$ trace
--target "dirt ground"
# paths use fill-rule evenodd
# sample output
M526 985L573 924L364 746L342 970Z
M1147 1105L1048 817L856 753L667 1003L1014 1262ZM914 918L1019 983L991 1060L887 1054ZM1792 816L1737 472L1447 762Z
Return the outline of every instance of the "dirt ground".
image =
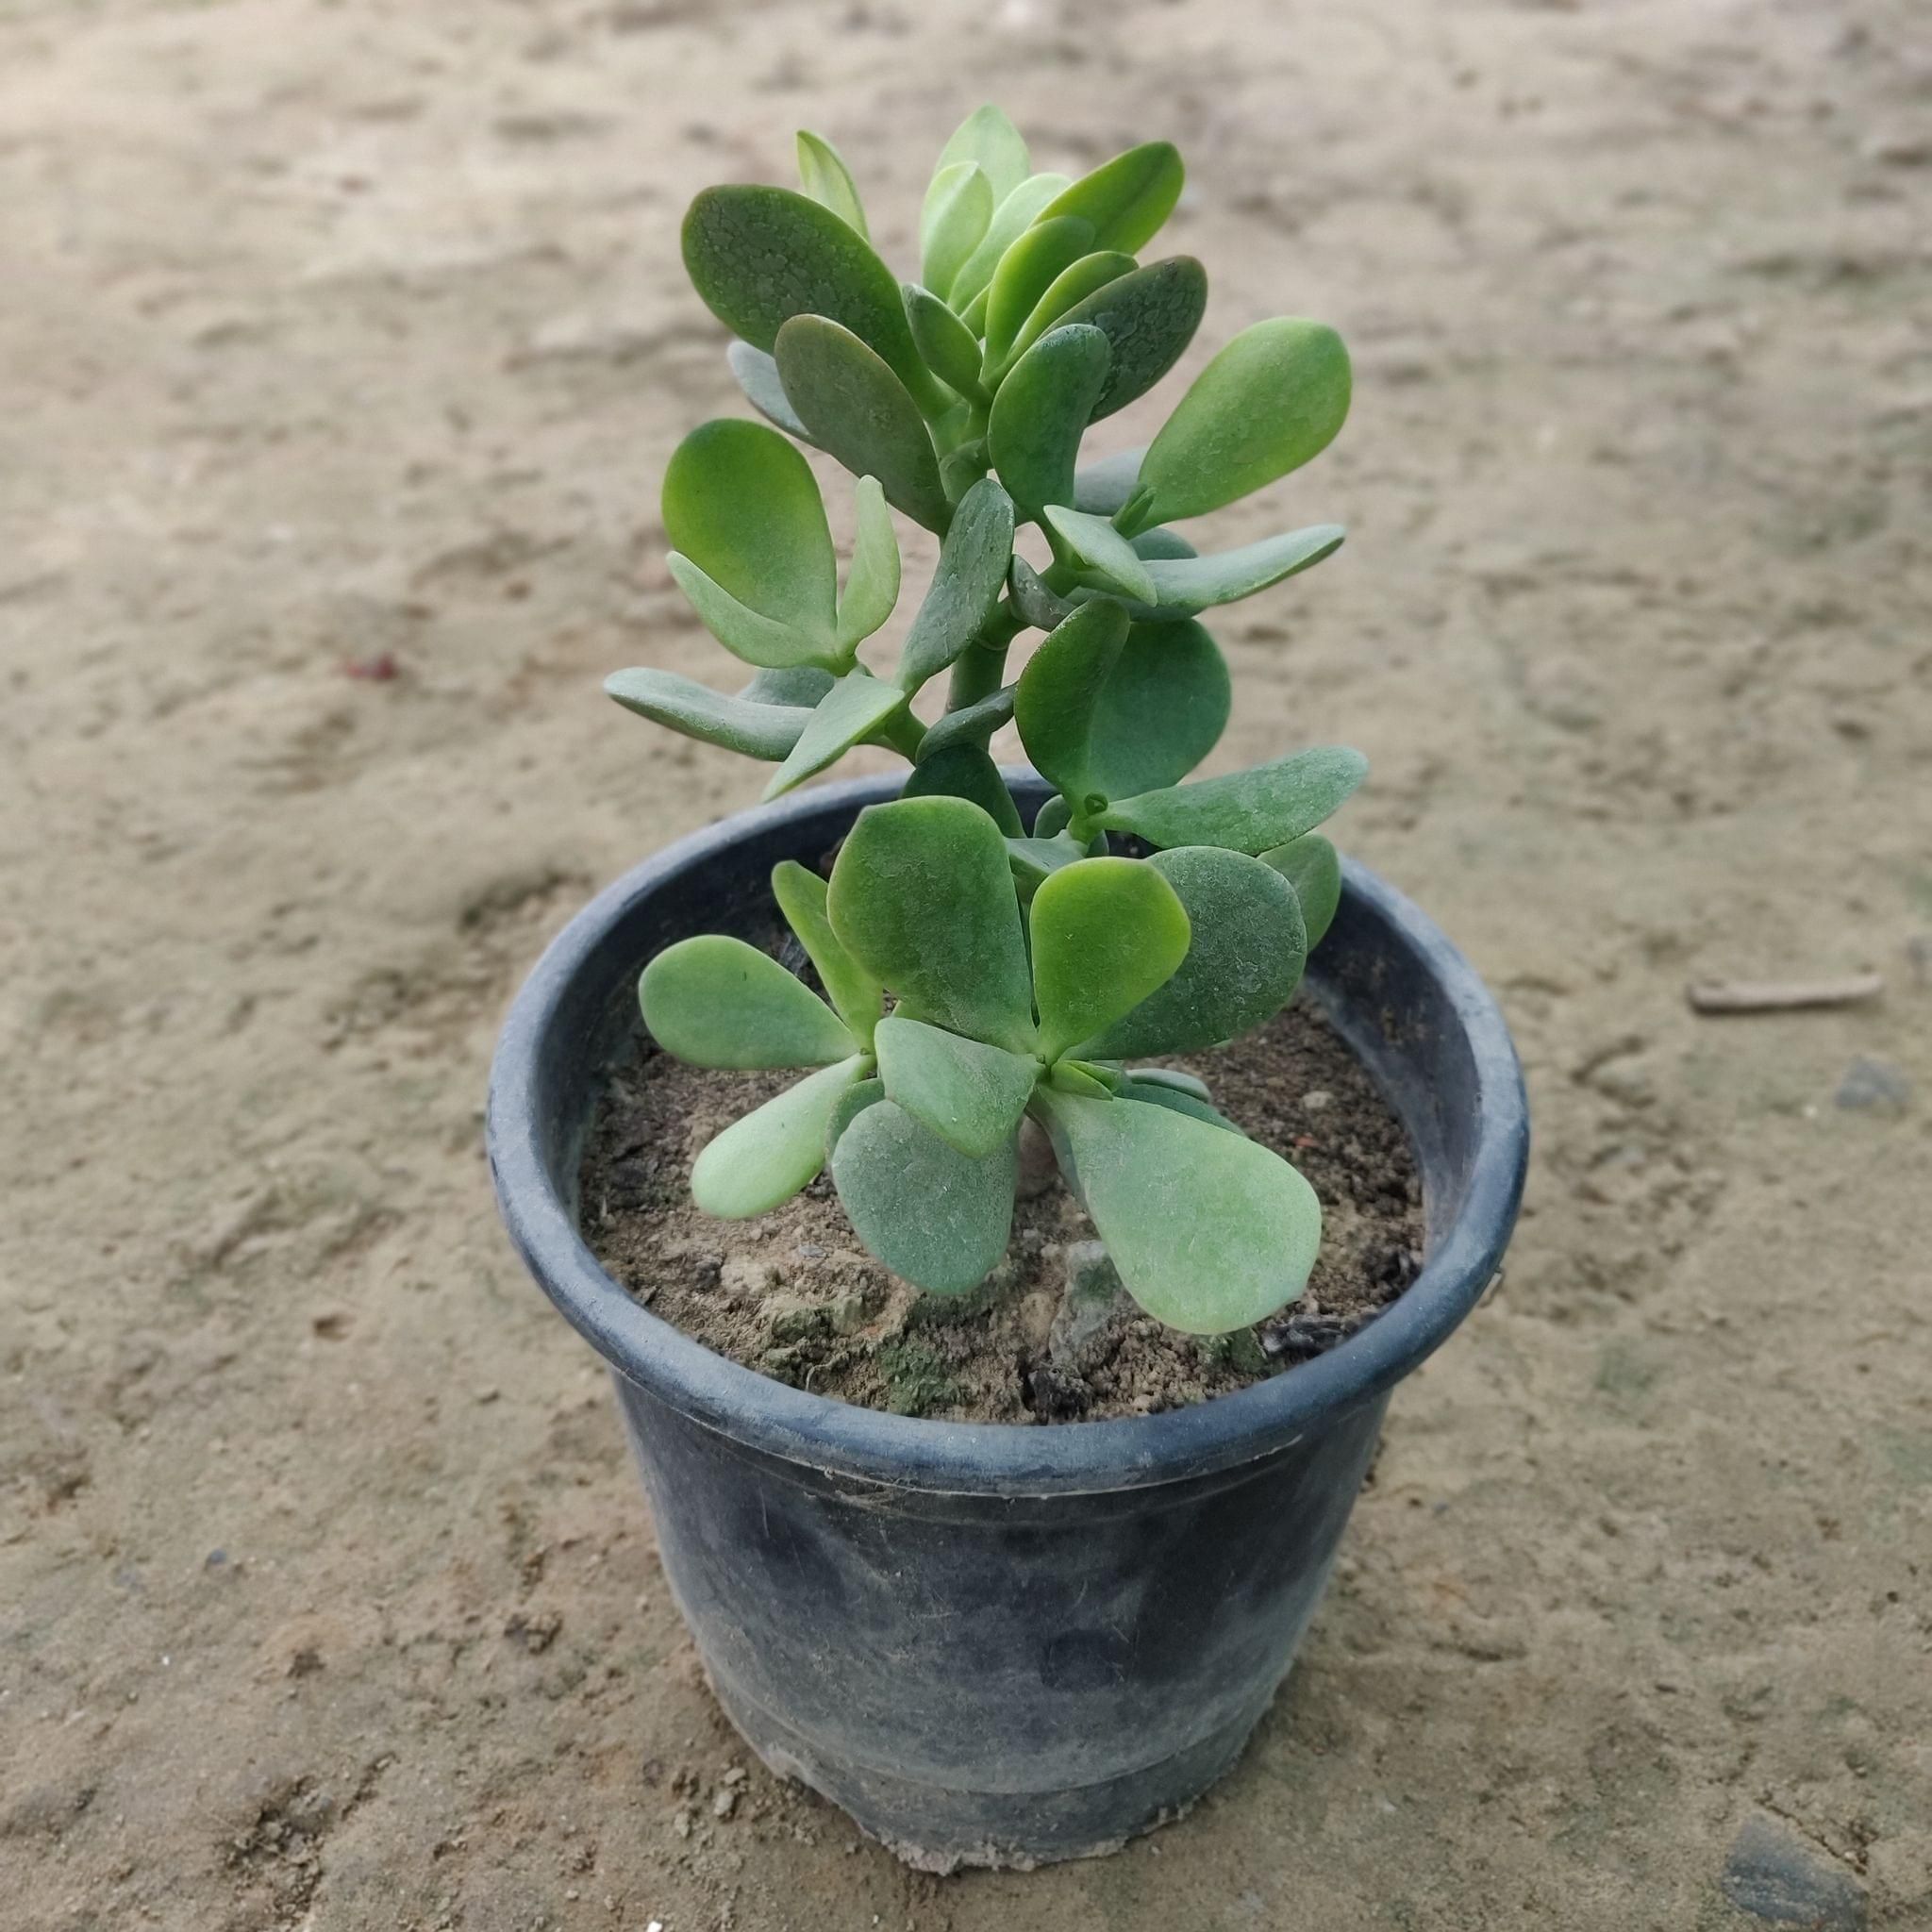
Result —
M1288 5L1273 0L342 5L14 5L0 21L0 1923L10 1932L606 1928L618 1932L1241 1932L1263 1927L1724 1932L1794 1898L1792 1923L1932 1926L1932 36L1919 0ZM1215 293L1191 368L1245 322L1285 309L1336 322L1357 356L1356 416L1322 464L1216 523L1226 541L1331 515L1353 528L1341 558L1222 625L1244 708L1217 764L1331 738L1362 745L1374 773L1341 836L1441 917L1501 993L1526 1059L1539 1137L1532 1194L1501 1293L1405 1391L1300 1667L1237 1774L1189 1820L1113 1859L1028 1875L920 1878L752 1765L712 1707L666 1591L600 1370L522 1276L494 1224L477 1131L492 1031L519 974L584 895L658 844L754 798L756 773L625 717L596 693L605 670L641 660L722 676L662 568L656 478L681 431L734 403L717 329L681 282L675 222L706 181L784 176L795 125L841 143L901 260L932 147L983 96L999 96L1055 164L1168 133L1192 166L1172 243L1206 258ZM1881 970L1885 998L1856 1009L1721 1022L1686 1008L1688 979Z

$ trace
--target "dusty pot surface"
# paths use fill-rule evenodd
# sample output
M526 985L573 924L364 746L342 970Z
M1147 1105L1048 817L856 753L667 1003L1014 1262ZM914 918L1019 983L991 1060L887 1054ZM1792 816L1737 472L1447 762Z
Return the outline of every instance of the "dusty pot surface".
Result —
M1468 964L1415 907L1353 864L1334 927L1310 960L1307 988L1369 1069L1409 1133L1424 1180L1428 1242L1422 1274L1381 1316L1331 1352L1232 1395L1144 1418L1041 1426L923 1421L849 1406L780 1384L712 1353L649 1313L605 1274L576 1232L578 1154L608 1066L635 1041L637 974L654 953L696 931L755 932L770 922L769 873L782 858L816 864L864 806L897 795L896 778L834 784L726 821L673 846L600 894L547 950L511 1008L491 1075L488 1146L503 1215L534 1278L608 1363L650 1498L663 1564L723 1707L769 1766L809 1783L909 1861L927 1869L1034 1863L1103 1852L1182 1809L1233 1762L1284 1675L1323 1589L1393 1386L1448 1336L1493 1276L1516 1218L1529 1139L1520 1069L1502 1016ZM1031 774L1008 774L1025 818L1048 794Z

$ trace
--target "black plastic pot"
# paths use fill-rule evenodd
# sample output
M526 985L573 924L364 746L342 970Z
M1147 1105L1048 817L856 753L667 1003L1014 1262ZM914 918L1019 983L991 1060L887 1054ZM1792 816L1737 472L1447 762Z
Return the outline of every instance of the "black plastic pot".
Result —
M912 1863L941 1872L961 1864L1022 1865L1102 1852L1181 1810L1233 1762L1281 1681L1322 1591L1394 1385L1449 1336L1492 1278L1514 1223L1527 1158L1527 1124L1519 1066L1502 1017L1468 964L1411 904L1353 865L1339 916L1311 964L1308 986L1404 1120L1424 1174L1428 1246L1422 1274L1378 1319L1330 1353L1241 1392L1153 1417L1046 1426L953 1424L896 1417L791 1389L714 1354L650 1314L605 1274L575 1230L575 1177L582 1137L610 1063L633 1047L640 967L669 942L701 930L753 932L770 922L769 872L779 858L818 861L864 806L895 795L896 780L870 779L819 789L684 839L600 894L550 946L510 1009L491 1076L488 1147L509 1233L541 1288L608 1363L649 1494L663 1564L724 1708L768 1765L809 1783ZM1046 794L1032 774L1008 774L1027 818Z

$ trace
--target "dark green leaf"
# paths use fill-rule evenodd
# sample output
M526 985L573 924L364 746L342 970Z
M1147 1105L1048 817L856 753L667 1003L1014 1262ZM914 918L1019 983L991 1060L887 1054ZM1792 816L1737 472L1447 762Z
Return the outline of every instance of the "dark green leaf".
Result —
M1151 604L1157 591L1150 567L1135 552L1130 541L1105 519L1051 503L1042 510L1045 523L1070 552L1091 586L1110 591L1139 605Z
M736 339L726 347L727 362L746 399L775 425L802 442L813 441L785 395L774 359L769 353Z
M1137 535L1132 541L1136 554L1148 561L1192 558L1198 555L1194 546L1177 531L1166 526L1155 526Z
M1075 606L1054 593L1024 558L1016 554L1012 557L1008 576L1013 608L1027 625L1050 631L1071 615Z
M828 1124L833 1111L853 1089L871 1061L865 1057L855 1057L808 1075L725 1129L707 1144L694 1162L691 1183L693 1199L702 1211L724 1219L744 1219L770 1211L798 1192L820 1173L824 1163Z
M1041 1069L1037 1060L895 1015L880 1022L875 1034L877 1058L887 1095L959 1152L976 1160L991 1154L1014 1133Z
M926 730L919 747L919 760L923 762L958 744L971 744L984 751L992 734L1012 720L1018 686L1007 684L971 705L946 714Z
M756 758L776 761L789 756L811 713L808 707L758 703L741 697L729 697L673 673L640 667L615 673L605 680L606 692L627 709L703 741Z
M835 641L818 637L745 607L685 556L674 549L665 558L670 572L711 633L744 662L767 668L785 669L821 664L839 656Z
M1045 205L1068 185L1068 176L1057 174L1039 174L1023 180L997 204L986 233L944 292L950 305L964 315L986 291L995 268L1008 246L1024 233Z
M1041 806L1036 817L1033 831L1036 838L1043 840L1052 839L1065 831L1071 821L1072 809L1069 801L1062 793L1049 797Z
M1030 916L1034 982L1040 1015L1040 1051L1051 1062L1138 1007L1176 972L1190 948L1189 915L1165 877L1145 861L1109 857L1080 860L1052 873L1034 892Z
M1010 863L1022 895L1029 898L1041 883L1055 872L1088 856L1076 841L1063 833L1058 836L1008 836L1007 842Z
M1081 257L1060 273L1042 293L1014 337L1002 360L1008 366L1035 341L1090 295L1136 269L1133 257L1114 252L1095 252Z
M828 901L833 928L849 952L898 996L906 1016L924 1020L1022 1054L1033 1050L1030 974L1005 841L994 820L978 806L953 796L920 796L866 808L845 840L834 867Z
M855 491L856 531L854 556L838 610L837 634L841 648L849 653L888 621L896 604L901 581L901 558L883 491L876 477L861 477Z
M1184 1333L1226 1333L1265 1319L1303 1292L1320 1244L1321 1209L1312 1189L1284 1159L1242 1137L1165 1107L1127 1098L1091 1099L1042 1089L1037 1099L1064 1172L1071 1174L1128 1292L1149 1314Z
M1045 639L1028 661L1019 681L1014 713L1023 743L1034 766L1085 812L1106 798L1093 774L1091 747L1094 717L1129 630L1128 620L1117 605L1101 599L1079 608Z
M1149 603L1167 615L1183 615L1242 599L1319 563L1341 547L1346 534L1339 525L1322 525L1267 539L1233 551L1204 556L1161 558L1148 564L1155 592Z
M902 797L944 797L968 800L987 814L1004 835L1015 836L1022 830L1019 814L996 765L982 744L956 742L922 758L906 780Z
M640 980L640 1002L645 1024L663 1050L692 1065L741 1070L819 1066L842 1059L857 1051L857 1041L827 1006L774 958L741 941L723 935L702 935L677 942L649 961ZM1000 870L1007 871L1003 845Z
M1189 1091L1134 1075L1124 1079L1119 1097L1164 1107L1230 1132L1239 1133L1240 1129L1209 1102Z
M1340 905L1342 886L1341 864L1335 847L1320 834L1308 834L1261 853L1260 860L1283 874L1296 893L1306 927L1307 947L1310 952L1326 934Z
M835 1153L838 1142L844 1130L860 1112L885 1099L883 1082L874 1076L858 1081L840 1094L833 1105L826 1123L824 1138L824 1157L828 1161Z
M1030 168L1026 142L1013 123L999 108L989 103L974 111L949 138L936 163L936 175L951 165L970 161L979 166L991 184L996 198L1003 199L1026 178Z
M1178 969L1157 991L1077 1049L1085 1056L1110 1058L1198 1051L1235 1038L1271 1018L1287 1003L1301 979L1307 945L1299 905L1287 880L1260 860L1231 850L1193 846L1157 853L1142 862L1169 882L1190 919L1194 939Z
M841 1133L832 1158L833 1177L848 1218L865 1247L891 1273L933 1293L961 1295L978 1285L1001 1259L1010 1236L1016 1167L1013 1137L980 1160L965 1157L889 1098L860 1111Z
M1140 526L1209 512L1266 486L1308 461L1330 443L1347 417L1351 384L1349 358L1339 335L1323 324L1285 318L1257 324L1235 338L1204 368L1151 445L1141 467L1141 481L1153 491Z
M982 380L1003 368L1018 333L1035 307L1058 275L1090 250L1093 232L1090 224L1074 218L1038 222L1014 242L997 265L988 290Z
M795 861L785 860L773 870L771 884L781 912L811 960L832 1004L861 1047L870 1048L880 1013L882 991L877 981L853 959L832 931L826 908L827 882Z
M1231 688L1227 666L1212 638L1198 623L1135 623L1091 713L1087 771L1092 789L1112 799L1175 785L1199 764L1219 740L1230 714Z
M1095 230L1094 248L1136 254L1165 222L1179 198L1186 175L1181 158L1170 142L1155 142L1127 150L1074 182L1041 210L1041 220L1074 215L1091 223Z
M1079 445L1093 401L1106 378L1108 354L1105 336L1095 328L1056 328L1034 343L1002 382L991 412L987 443L995 468L1016 503L1032 511L1072 497Z
M1077 472L1073 506L1083 513L1110 518L1119 512L1137 491L1140 467L1146 454L1144 447L1122 451L1085 466Z
M909 325L922 358L948 386L969 399L979 401L986 396L979 380L980 352L978 342L953 310L937 295L916 284L906 284L904 292Z
M857 475L876 476L891 502L925 527L943 532L950 513L930 437L914 399L889 366L851 331L817 316L800 316L786 324L779 333L775 357L787 394L815 441Z
M909 693L953 662L992 616L1005 585L1014 534L1014 505L1005 490L992 478L982 478L959 500L942 544L939 563L925 598L907 638L894 678Z
M768 801L784 793L833 763L905 706L906 696L897 685L879 680L859 667L840 679L813 711L791 753L769 782L762 796Z
M1368 767L1360 754L1345 747L1319 747L1241 772L1111 802L1101 821L1107 828L1136 834L1157 846L1214 845L1252 855L1288 841L1315 827L1334 812L1359 785Z
M932 181L921 219L922 278L924 285L944 295L950 289L960 268L985 236L994 211L995 197L984 172L969 161L943 168Z
M1112 358L1108 377L1091 413L1094 422L1113 413L1150 391L1174 366L1188 346L1206 310L1207 278L1201 264L1191 258L1178 257L1141 268L1108 284L1070 309L1062 319L1066 325L1084 324L1098 327L1108 336Z
M797 158L801 178L807 193L850 226L862 241L869 241L869 232L860 198L848 168L835 147L816 135L801 129L797 135Z

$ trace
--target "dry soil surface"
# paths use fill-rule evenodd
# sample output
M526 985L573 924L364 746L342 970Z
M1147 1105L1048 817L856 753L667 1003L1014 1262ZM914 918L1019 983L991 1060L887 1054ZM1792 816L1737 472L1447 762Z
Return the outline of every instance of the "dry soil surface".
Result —
M1932 1924L1932 34L1918 0L1640 0L1585 5L1048 0L951 4L126 4L10 6L0 23L0 1029L6 1066L0 1239L0 1919L10 1932L385 1928L994 1932L1518 1927L1724 1932L1783 1883L1833 1925ZM1218 523L1219 541L1333 515L1354 531L1340 558L1222 625L1245 707L1216 763L1339 738L1374 761L1344 841L1434 909L1500 991L1526 1058L1539 1137L1531 1197L1501 1294L1404 1393L1301 1665L1237 1774L1189 1820L1112 1859L1034 1874L922 1879L752 1765L713 1709L665 1589L599 1369L524 1280L495 1228L477 1136L486 1056L516 978L577 902L651 848L751 799L757 774L608 708L598 676L634 660L722 677L662 566L656 477L682 430L734 403L716 328L680 281L676 219L708 180L784 176L795 125L841 142L902 260L929 152L968 106L996 94L1060 163L1170 133L1193 168L1173 242L1208 260L1215 300L1190 368L1244 323L1280 309L1331 318L1357 349L1357 409L1331 458ZM1870 968L1888 991L1855 1010L1718 1021L1687 1010L1686 980Z

